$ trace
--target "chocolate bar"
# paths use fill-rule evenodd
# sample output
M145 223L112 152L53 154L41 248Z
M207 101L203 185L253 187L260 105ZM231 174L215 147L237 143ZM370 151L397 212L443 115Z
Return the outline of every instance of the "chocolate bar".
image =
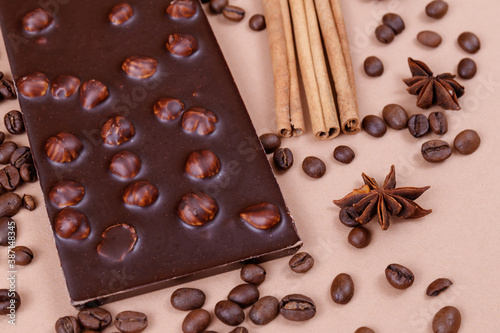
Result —
M56 244L73 306L97 305L237 268L245 261L265 261L295 252L302 244L271 169L229 70L200 4L195 0L154 1L134 1L118 4L97 0L44 2L28 0L20 2L0 1L0 20L27 130Z

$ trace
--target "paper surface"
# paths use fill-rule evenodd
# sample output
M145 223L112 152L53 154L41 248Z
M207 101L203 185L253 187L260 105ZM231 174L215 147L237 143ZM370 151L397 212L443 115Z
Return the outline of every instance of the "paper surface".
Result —
M463 0L449 1L450 9L442 20L430 19L424 15L425 1L384 0L342 1L351 48L357 84L361 119L368 114L381 115L382 107L390 103L402 104L410 114L429 113L439 109L421 110L415 106L416 97L408 94L402 79L410 76L406 57L425 61L436 74L444 72L456 73L457 63L466 56L474 59L479 67L476 78L458 81L466 87L466 94L459 100L462 111L446 111L450 130L443 136L432 134L420 139L413 138L407 130L397 131L389 129L384 137L376 139L363 132L353 136L341 135L330 142L313 139L309 122L303 136L283 140L282 146L291 148L295 158L295 166L277 178L304 242L302 250L310 253L316 261L312 270L301 276L289 270L288 257L263 264L267 272L267 279L259 288L261 296L272 295L280 299L289 293L303 293L316 301L317 313L313 319L300 323L290 322L280 316L268 325L259 327L247 320L242 324L252 332L353 332L360 326L369 326L377 332L422 333L431 331L432 316L444 305L453 305L462 312L462 332L498 332L498 303L500 266L499 245L500 225L497 214L499 185L496 175L500 158L498 145L500 141L499 120L500 68L497 64L500 47L497 33L500 27L496 14L500 9L500 3L492 0L469 1ZM16 317L16 326L8 325L6 317L0 317L0 332L53 332L55 322L59 317L78 314L71 306L38 183L21 185L16 194L31 193L39 205L33 213L22 209L14 218L18 225L17 245L25 245L33 250L35 258L29 266L17 267L16 288L23 299ZM256 32L249 29L247 20L254 14L263 12L260 1L234 0L230 2L247 10L245 20L235 24L220 16L208 16L259 135L275 130L273 80L266 31ZM338 222L338 208L331 203L362 184L361 173L365 173L382 183L391 165L395 163L398 186L432 186L416 202L425 208L433 208L433 213L419 220L395 221L387 231L382 231L375 220L366 226L373 233L370 246L358 250L347 243L349 229ZM170 304L170 296L177 286L103 306L114 315L125 310L141 311L148 315L149 327L145 332L179 332L186 313L173 309ZM442 164L429 164L420 155L421 144L430 139L443 139L450 143L461 130L476 129L482 141L478 151L468 157L455 153ZM241 283L238 270L184 285L202 289L208 297L204 308L213 314L213 307L235 286ZM396 12L405 19L406 29L388 45L380 44L373 32L386 12ZM355 284L355 295L348 305L337 305L329 298L330 285L335 276L342 272L351 274ZM384 268L391 263L403 264L415 273L415 284L403 292L392 288L385 279ZM327 175L317 180L307 177L301 169L302 160L310 154L321 158L327 165ZM456 39L462 31L473 31L481 40L481 50L472 56L459 49ZM370 55L378 56L386 66L381 78L369 78L363 71L363 60ZM433 30L441 34L443 42L436 50L419 45L415 36L422 30ZM428 284L439 277L450 278L454 283L446 292L434 298L424 295ZM356 152L356 158L349 166L333 160L332 153L337 145L348 145ZM7 250L2 246L0 253L0 288L7 287ZM2 41L0 51L0 69L10 77L7 57ZM214 317L209 330L225 332L232 330ZM0 105L1 115L18 107L17 101L2 101ZM27 146L27 135L7 135L7 139ZM109 284L126 283L126 278L118 272ZM117 331L113 326L104 332Z

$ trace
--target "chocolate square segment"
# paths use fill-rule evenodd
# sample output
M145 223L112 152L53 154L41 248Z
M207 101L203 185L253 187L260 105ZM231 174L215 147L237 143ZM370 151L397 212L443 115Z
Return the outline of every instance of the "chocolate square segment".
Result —
M199 2L192 0L138 0L120 4L99 0L52 2L42 8L40 0L0 1L0 18L11 65L51 224L73 306L94 305L116 300L233 269L248 260L263 261L294 253L302 243L227 65Z

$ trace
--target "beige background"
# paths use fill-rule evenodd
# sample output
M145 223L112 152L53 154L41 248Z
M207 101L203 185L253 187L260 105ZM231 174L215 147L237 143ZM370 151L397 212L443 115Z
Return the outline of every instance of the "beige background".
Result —
M361 116L373 113L380 115L383 106L389 103L400 103L412 114L422 112L415 105L415 97L406 93L402 78L410 76L406 60L408 56L425 61L435 73L454 72L460 59L468 55L457 46L456 39L461 32L471 30L481 37L482 48L473 58L479 66L478 75L470 81L460 81L466 86L466 95L460 99L462 110L458 112L448 111L449 132L441 138L451 143L456 134L467 128L476 129L483 140L480 149L471 156L452 155L445 163L435 165L425 162L419 153L422 142L439 136L431 134L424 139L415 139L406 131L389 130L383 138L375 139L363 132L353 136L342 135L332 141L322 142L313 139L308 122L308 133L302 137L284 140L283 146L292 148L296 162L292 169L277 177L305 244L303 250L312 254L316 260L314 268L305 275L297 275L288 269L288 257L264 264L268 273L266 282L260 287L261 295L273 295L280 298L290 293L304 293L317 302L317 316L308 322L294 323L279 317L267 326L257 327L247 319L243 324L252 332L353 332L358 326L369 325L377 332L421 333L431 331L430 323L435 312L444 305L458 306L462 314L462 332L498 332L500 324L498 316L500 276L498 202L498 172L500 132L498 128L499 116L500 68L497 64L500 47L498 40L500 2L493 0L450 0L450 10L442 20L431 20L423 14L427 1L391 0L343 0L343 4L356 75ZM40 205L34 212L22 211L15 217L19 230L17 244L29 246L35 253L35 260L28 267L18 267L17 288L23 299L15 327L8 325L5 317L0 318L0 332L53 332L53 324L60 316L77 314L70 304L38 184L24 184L16 193L32 193ZM399 186L432 186L417 202L425 208L433 208L433 214L416 221L397 221L384 233L374 220L368 225L373 237L368 248L357 250L346 242L348 229L338 222L338 209L331 203L362 183L360 173L364 172L382 182L392 163L396 165ZM219 16L209 17L258 133L274 131L273 88L266 32L253 32L248 27L248 17L263 10L260 1L233 0L229 2L247 9L247 17L240 23L230 22ZM147 332L179 332L185 313L173 309L168 302L174 287L104 306L114 315L123 310L138 310L147 314L150 322ZM213 313L215 303L226 296L229 290L241 282L238 270L185 285L200 288L207 294L206 309ZM380 44L372 34L384 14L391 11L401 14L406 23L407 29L389 45ZM342 306L333 303L329 295L330 284L335 276L342 271L351 274L356 286L355 296L349 304ZM400 263L412 269L416 276L414 285L404 292L390 287L384 278L384 268L391 263ZM301 170L301 162L308 155L319 156L327 165L327 174L320 180L309 179ZM363 60L370 55L380 56L385 65L385 74L379 78L367 78L362 69ZM435 30L443 36L443 42L435 51L419 45L414 36L424 29ZM436 298L427 297L424 292L428 284L438 277L448 277L455 283L450 289ZM349 165L342 165L331 158L333 149L340 144L350 145L356 151L356 159ZM6 286L6 249L0 250L0 289ZM208 329L226 333L232 329L215 319ZM1 42L0 70L9 73L6 53ZM17 100L0 103L1 114L18 107ZM20 145L28 143L25 135L7 136Z

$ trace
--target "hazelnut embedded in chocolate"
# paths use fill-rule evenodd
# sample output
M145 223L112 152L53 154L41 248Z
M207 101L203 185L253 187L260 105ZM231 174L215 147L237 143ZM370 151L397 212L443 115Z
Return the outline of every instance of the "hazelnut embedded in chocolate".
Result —
M124 61L122 65L122 69L129 75L141 79L145 79L151 77L156 71L157 66L157 62L155 59L148 57L137 56L133 56L128 58Z
M185 222L190 225L195 226L200 226L205 224L213 219L218 210L218 206L214 199L208 195L204 193L191 193L183 196L183 197L178 207L178 213L180 218Z
M112 8L108 18L114 25L120 25L126 22L131 19L134 14L134 11L132 7L127 3L122 3L117 5Z
M157 199L159 194L157 188L152 184L148 181L139 181L132 184L126 188L123 194L123 199L126 204L138 206L143 207L148 206L154 203Z
M194 107L187 111L183 115L182 122L182 126L186 131L191 132L195 132L201 135L207 135L211 133L215 130L215 125L217 122L217 118L214 113L201 107Z
M51 86L51 91L52 95L56 98L66 98L71 96L78 91L81 82L79 78L72 76L62 75L57 77L52 81Z
M280 213L278 209L274 204L266 202L256 204L248 207L244 209L240 212L240 217L246 222L259 229L269 229L276 225L280 220Z
M195 15L196 11L196 6L193 0L176 0L178 1L174 1L167 7L166 11L171 17L178 18L189 18Z
M80 184L76 182L72 181L61 181L52 187L49 193L49 200L57 206L62 208L63 207L71 206L75 205L81 201L85 193L84 187Z
M107 228L101 235L102 240L97 247L97 252L102 256L114 261L123 261L124 257L132 250L137 241L137 235L134 228L126 224L118 224Z
M95 107L102 102L108 97L109 93L107 88L105 84L97 80L93 79L83 83L80 88L80 102L84 108L91 109Z
M26 75L17 81L17 87L20 94L26 97L41 97L45 95L48 89L49 84L49 80L45 74L38 72Z
M168 36L168 40L167 41L166 46L169 52L176 55L181 56L189 56L197 50L198 46L196 39L193 36L185 34L175 33Z
M128 141L133 137L135 133L135 129L132 123L127 119L120 116L116 116L109 119L103 126L101 130L101 136L104 143L113 146L117 146L122 144Z
M220 161L218 157L212 152L207 150L198 151L192 152L189 156L187 160L185 169L188 174L196 178L205 178L213 176L219 172L220 168Z
M132 178L136 176L140 169L142 164L140 158L135 154L131 152L127 151L122 151L113 156L111 160L110 167L109 167L111 172L116 175L123 178Z
M76 159L80 154L83 148L83 145L80 140L73 135L69 133L65 132L61 132L55 136L48 139L45 148L46 153L49 158L53 161L59 163L63 163L70 162Z
M159 99L154 106L154 113L159 119L168 121L169 120L173 120L177 118L184 110L184 104L181 100L168 97L164 97Z
M22 24L24 30L28 32L38 32L43 30L47 28L53 21L53 15L49 12L41 8L37 8L23 17Z
M55 223L55 231L58 236L63 238L76 239L84 239L89 235L90 231L90 227L87 219L85 215L78 211L72 208L65 208L60 211L56 218Z

